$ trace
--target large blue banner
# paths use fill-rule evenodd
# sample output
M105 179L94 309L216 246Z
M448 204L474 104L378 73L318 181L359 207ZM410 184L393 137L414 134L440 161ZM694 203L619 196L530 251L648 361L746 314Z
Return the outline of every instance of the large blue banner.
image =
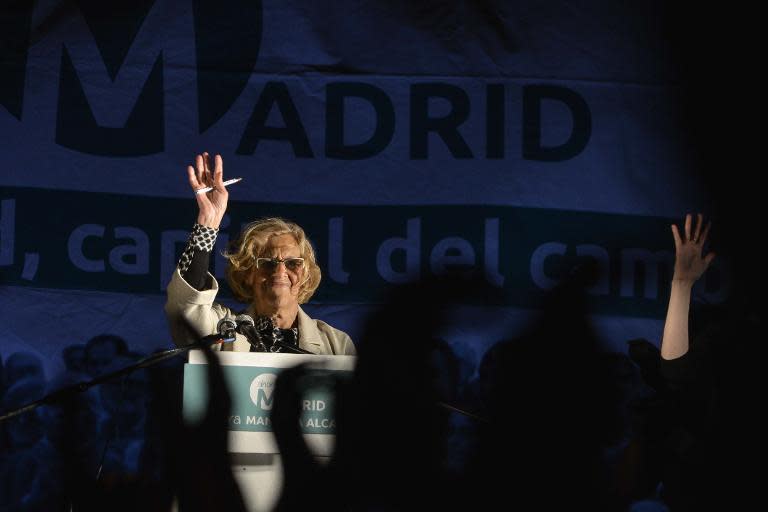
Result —
M264 215L282 215L303 224L318 250L324 278L309 311L354 335L385 286L458 268L475 273L504 292L493 303L465 305L472 327L455 328L445 338L475 364L488 346L523 322L543 294L582 259L596 260L604 273L590 291L595 320L609 345L619 351L630 337L660 338L674 248L668 225L687 211L701 210L703 195L694 178L676 104L675 73L664 41L651 29L654 9L593 2L519 5L488 2L327 2L224 0L52 1L15 2L3 9L0 54L0 132L2 136L0 187L0 259L3 336L0 355L28 350L42 359L49 374L59 372L61 350L105 331L121 335L139 352L171 344L162 314L163 292L197 211L184 171L197 152L221 153L226 176L245 178L230 189L231 205L217 245L220 251L244 223ZM716 267L702 284L697 297L715 304L728 296L728 277ZM223 259L215 259L213 272L223 276Z

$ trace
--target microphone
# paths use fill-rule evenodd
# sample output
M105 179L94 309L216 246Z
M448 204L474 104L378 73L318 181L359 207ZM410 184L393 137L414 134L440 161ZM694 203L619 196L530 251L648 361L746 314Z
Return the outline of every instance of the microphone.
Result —
M266 346L262 343L255 327L255 323L252 317L246 314L240 314L235 317L236 329L237 332L243 334L254 349L258 352L267 352Z
M237 324L237 331L245 336L257 352L266 352L273 351L268 349L262 341L256 329L254 321L252 317L246 314L241 314L236 316L235 320ZM275 348L280 347L292 353L312 354L312 352L281 342L276 342L270 348Z
M235 340L235 333L237 330L237 324L235 320L229 317L225 317L220 320L217 325L217 331L222 338L223 338L222 342L231 342Z

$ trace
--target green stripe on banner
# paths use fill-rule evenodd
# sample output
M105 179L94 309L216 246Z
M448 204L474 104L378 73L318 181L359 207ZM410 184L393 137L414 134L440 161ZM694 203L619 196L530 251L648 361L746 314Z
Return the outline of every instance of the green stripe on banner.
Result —
M316 248L324 279L313 301L320 303L368 303L376 301L387 287L414 277L424 277L458 269L473 272L503 292L490 305L535 307L544 293L580 263L592 258L602 269L601 277L589 291L594 313L638 317L662 317L665 311L674 256L669 224L674 220L654 217L503 206L463 205L381 206L291 205L232 202L216 244L219 254L245 223L262 216L282 216L302 224ZM0 269L3 283L38 287L144 293L161 293L170 277L197 213L194 199L174 199L18 188L0 188ZM728 280L724 265L715 265L700 284L698 295L709 303L723 302L728 292ZM216 277L223 277L226 260L217 253L213 266ZM229 296L225 285L222 294Z

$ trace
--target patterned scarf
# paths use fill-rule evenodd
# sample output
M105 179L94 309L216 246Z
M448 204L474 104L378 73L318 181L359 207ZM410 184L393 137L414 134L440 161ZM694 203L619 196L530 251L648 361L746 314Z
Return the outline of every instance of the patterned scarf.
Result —
M259 340L258 339L259 348L252 346L250 352L291 352L280 345L280 343L296 347L298 347L298 328L283 329L276 327L271 318L267 317L257 316L255 319L255 326Z

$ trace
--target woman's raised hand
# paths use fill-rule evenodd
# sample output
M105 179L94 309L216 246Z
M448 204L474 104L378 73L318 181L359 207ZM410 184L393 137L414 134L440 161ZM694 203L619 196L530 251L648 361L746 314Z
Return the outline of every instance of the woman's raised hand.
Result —
M210 154L206 152L196 155L195 166L188 166L188 174L190 186L196 191L208 187L214 187L209 192L195 194L199 209L197 223L212 228L218 228L226 211L228 199L228 193L223 183L223 161L220 155L215 155L213 172L211 169Z

